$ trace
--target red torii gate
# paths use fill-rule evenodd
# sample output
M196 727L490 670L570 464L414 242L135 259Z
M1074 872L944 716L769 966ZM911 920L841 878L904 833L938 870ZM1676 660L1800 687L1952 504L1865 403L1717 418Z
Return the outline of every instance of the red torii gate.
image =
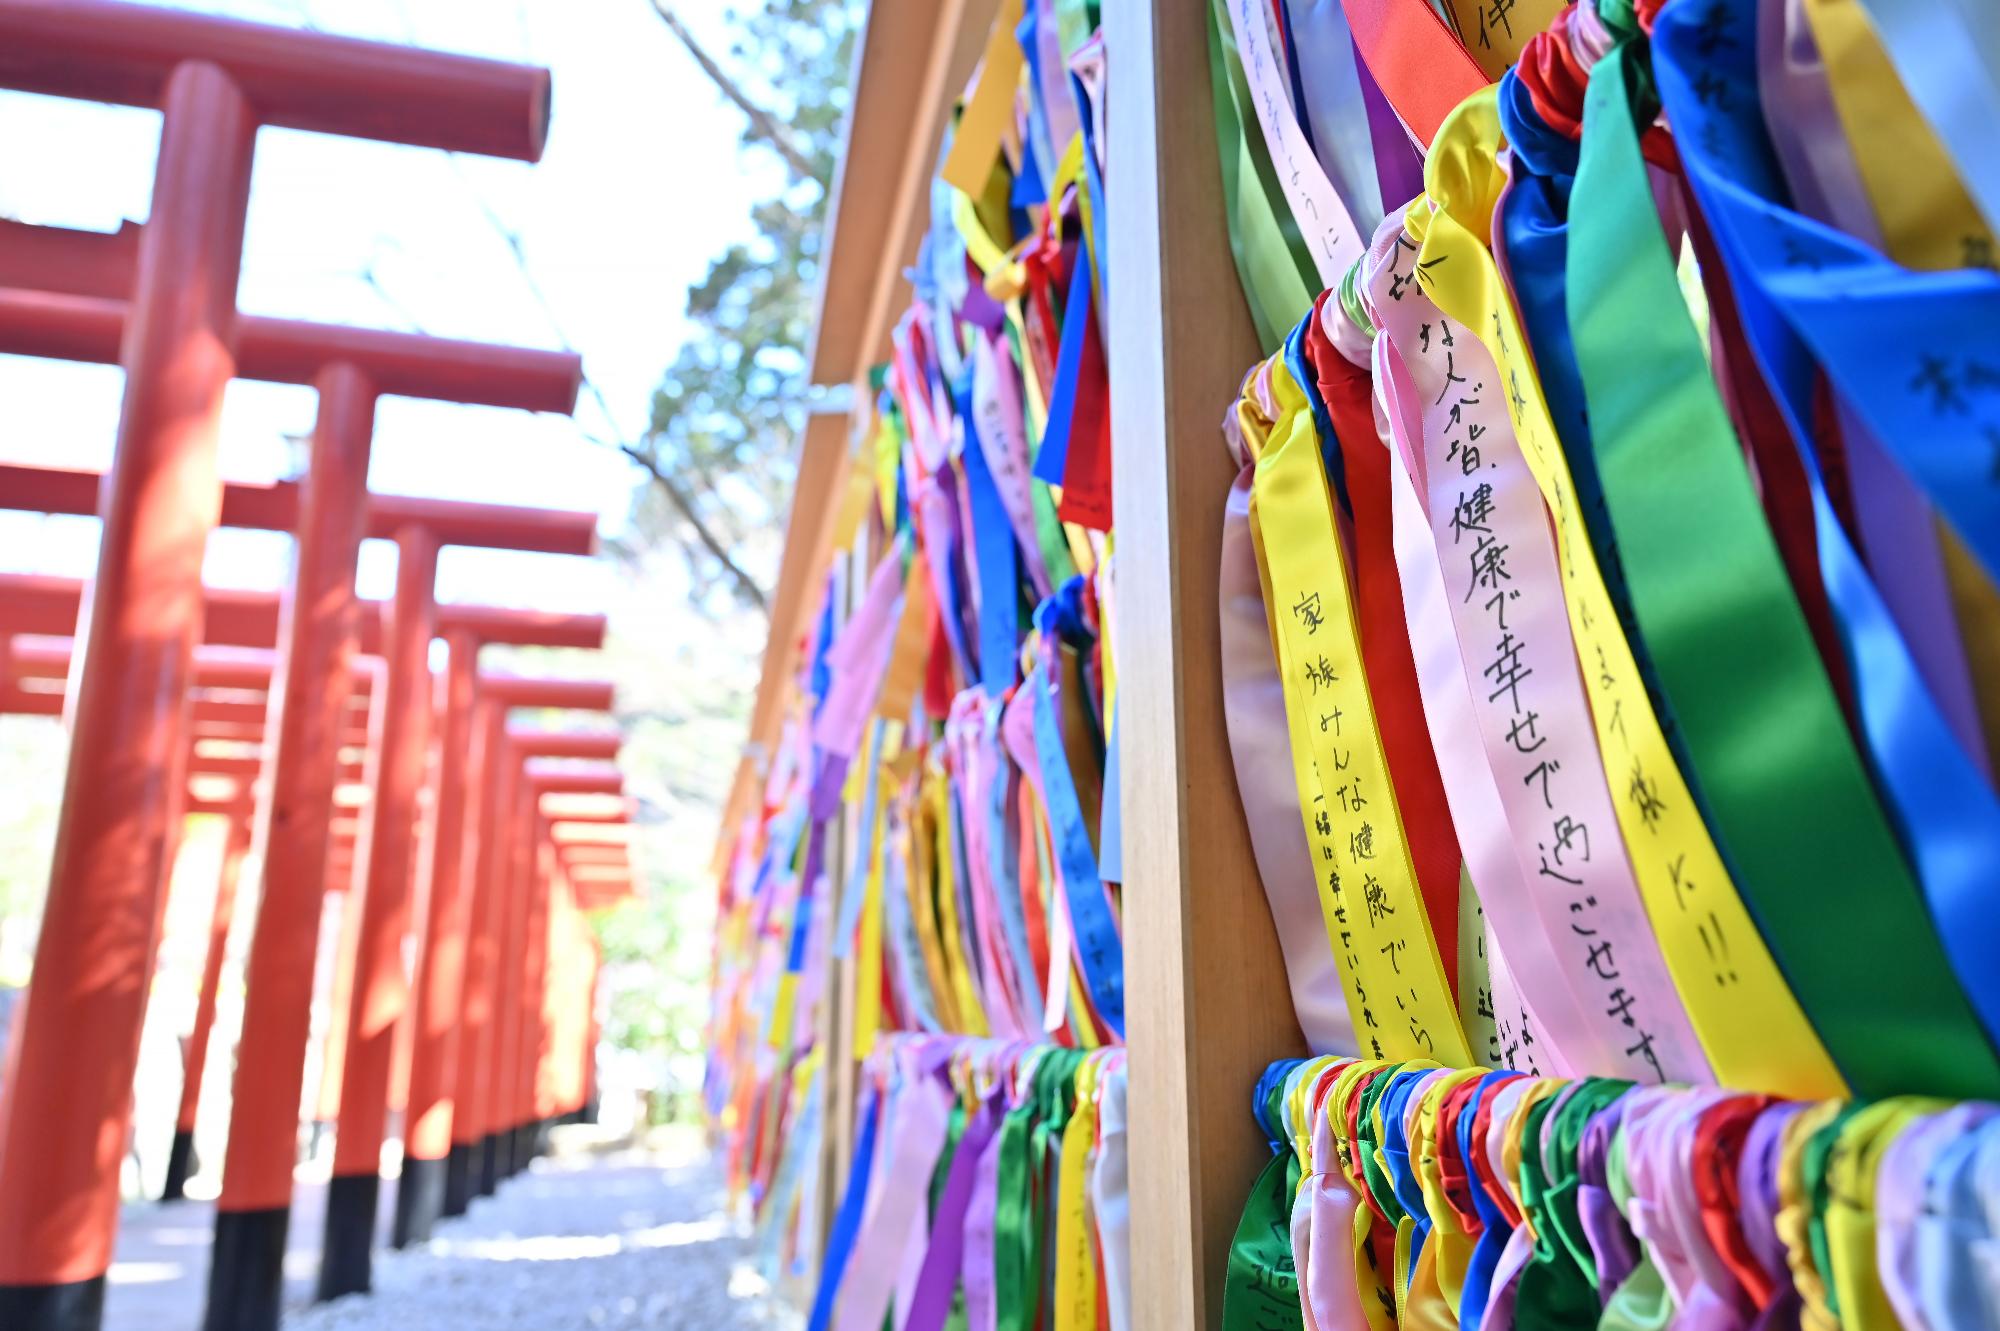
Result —
M332 757L329 748L346 686L353 557L373 400L380 391L466 396L408 387L394 376L432 369L412 347L370 363L370 346L310 346L293 335L309 327L238 318L232 306L253 145L259 123L532 159L540 153L549 105L547 72L89 0L0 0L0 87L160 107L166 114L152 216L129 255L52 267L34 279L96 283L97 296L132 298L130 324L113 335L128 389L112 471L102 499L107 521L73 708L69 791L89 791L95 799L65 801L33 1000L24 1007L0 1117L0 1321L34 1326L94 1326L115 1212L115 1142L122 1136L159 863L178 793L177 706L198 622L199 553L218 497L213 458L221 387L236 371L314 384L322 391L312 466L298 502L300 555L273 706L272 798L261 818L303 828L292 874L270 859L253 952L246 1045L254 1024L281 1057L303 1057L303 1005L294 964L306 909L318 912L318 867L324 862ZM219 1216L209 1326L269 1326L276 1322L277 1256L282 1252L290 1150L283 1161L238 1160L233 1132L227 1180L275 1176L281 1162L283 1199L233 1210L227 1186ZM412 644L425 629L435 537L406 526L395 532L406 563L387 654L398 666L377 704L393 719L423 708ZM28 314L79 354L103 356L107 312L49 298ZM409 875L383 868L375 964L398 925ZM414 790L409 738L386 745L384 795ZM331 1292L366 1281L366 1232L358 1270L331 1259ZM87 960L111 983L51 990ZM493 373L498 349L472 349L471 373ZM254 1105L258 1087L240 1084L239 1116ZM377 801L375 824L407 837Z
M431 925L418 952L416 1028L428 1034L411 1048L406 1159L434 1162L428 1183L424 1166L406 1167L404 1189L414 1176L432 1192L425 1230L444 1200L445 1157L452 1146L449 1116L450 1088L460 1074L452 1049L458 1027L463 967L452 964L465 950L464 905L458 907L454 922L437 923L450 898L465 904L471 893L451 888L476 866L468 857L459 869L446 866L446 849L469 834L476 848L491 833L446 811L447 792L457 789L462 810L468 774L482 798L471 802L470 814L482 820L496 816L484 804L488 767L482 756L511 707L609 711L613 687L607 682L480 672L473 687L482 708L469 751L446 738L437 775L437 830L432 843ZM238 689L268 689L276 656L260 649L274 640L280 603L273 593L208 590L206 625L209 639L239 648L223 656L212 647L196 658L195 683ZM438 606L439 626L455 651L447 672L476 667L476 648L485 643L539 646L596 647L605 633L604 617L461 605ZM77 580L45 575L0 574L0 614L29 633L52 634L74 620L82 590ZM0 709L55 714L61 710L60 693L27 693L18 708L7 706L20 686L7 677L10 658L15 678L61 681L72 663L66 640L29 640L9 654L0 638ZM615 734L553 732L534 751L543 756L610 758L618 751ZM262 707L242 702L197 701L191 708L196 722L254 723L249 738L264 739ZM253 757L203 759L201 771L251 779L261 766ZM292 1124L264 1124L240 1114L232 1118L232 1132L289 1132ZM335 986L337 1029L352 991L344 976ZM337 1072L345 1047L338 1033L328 1061ZM408 1211L399 1192L397 1229L404 1231ZM363 649L372 653L381 635L363 635ZM427 1137L417 1126L433 1119L442 1125ZM369 614L363 625L378 626L380 617ZM434 1112L441 1101L447 1102L443 1120ZM367 694L363 674L356 697Z
M249 846L258 756L206 756L200 745L216 739L237 747L261 741L264 710L259 704L200 700L191 703L194 719L187 814L210 814L228 819L225 851L215 898L195 1021L184 1059L185 1075L163 1201L180 1197L191 1162L192 1136L237 876ZM405 1157L442 1163L437 1154L418 1156L426 1118L437 1121L431 1135L449 1143L461 968L449 967L447 959L466 950L463 932L456 939L429 937L420 950L407 1124ZM631 891L629 803L622 799L552 796L543 802L544 834L567 881L569 907L582 912L610 905ZM610 685L586 681L487 674L478 679L486 711L500 717L500 701L523 707L610 702ZM551 1027L573 1042L578 1018L563 995L594 993L595 969L579 977L573 956L555 960L568 983L558 989L553 970L547 996ZM27 690L5 676L5 654L0 652L0 711L55 716L61 711L61 693ZM618 751L616 735L559 731L546 737L541 752L576 757L611 757ZM25 651L18 679L59 680L69 667L66 644L37 643ZM589 1058L589 1046L546 1050L542 1079L558 1075L564 1057ZM335 848L351 851L359 820L351 817L334 821ZM195 789L203 777L228 777L229 794L203 794ZM467 1153L456 1146L458 1210L463 1210ZM229 685L255 682L246 662L235 661ZM532 735L515 732L514 746L533 745ZM337 880L343 860L330 855L330 872ZM348 732L347 743L366 745L366 736ZM451 821L440 813L438 835L443 837ZM398 1219L408 1213L399 1190ZM477 773L479 760L468 753L465 759ZM447 749L441 759L450 764L458 756ZM556 1112L569 1113L578 1105L563 1103ZM440 1042L455 1053L439 1057Z
M498 1178L499 1128L491 1111L502 994L510 859L507 844L512 783L518 778L518 760L507 756L507 714L512 707L564 706L580 710L609 710L613 701L609 685L595 696L577 690L566 701L531 695L519 684L482 683L474 728L483 779L468 817L474 851L465 859L467 896L457 927L465 939L462 982L455 988L444 978L425 992L437 994L436 1020L444 1022L444 1007L456 992L459 1005L455 1020L444 1023L456 1033L443 1213L463 1214L473 1196L493 1193ZM413 1078L412 1117L437 1112L416 1093ZM433 1146L427 1134L412 1130L412 1141L422 1135L425 1152ZM590 797L600 801L619 792L594 791ZM619 816L626 816L622 797L615 803Z
M117 1180L156 920L160 860L178 796L182 696L200 620L200 559L220 502L215 453L223 388L235 372L237 284L257 127L264 123L534 161L545 144L549 98L547 71L92 0L0 0L0 86L66 97L157 107L164 115L150 220L137 246L131 316L120 354L127 381L112 469L100 505L105 524L77 679L69 764L34 981L13 1033L0 1124L0 1323L33 1328L97 1327L116 1220ZM280 752L329 727L303 706L278 729ZM344 677L343 633L294 632L299 646L330 647ZM366 384L352 367L331 372L324 387L359 399ZM321 556L311 513L301 537L301 574ZM302 599L298 621L315 622L319 606ZM328 778L304 774L308 794Z
M535 1103L535 1080L540 1061L541 1015L546 980L548 900L543 881L538 824L542 798L557 794L622 795L624 778L617 768L601 764L579 768L550 762L556 755L583 754L584 749L567 747L560 737L539 731L508 735L505 769L508 775L498 897L505 926L502 975L512 977L516 1003L499 1007L495 1014L492 1071L485 1086L483 1114L494 1142L492 1165L495 1179L519 1172L537 1152L541 1124Z
M285 381L318 383L323 397L312 472L304 491L297 484L224 486L223 524L285 530L299 524L302 507L323 519L301 530L302 549L313 531L341 530L326 560L300 563L302 581L319 568L325 600L300 593L300 604L334 604L333 580L350 581L359 535L351 529L366 464L374 395L383 389L515 406L568 409L580 374L574 357L279 320L242 319L245 374ZM123 307L96 294L114 288L138 228L130 224L114 237L0 224L0 279L66 285L79 295L0 292L0 350L108 360L117 345ZM595 519L585 514L383 496L367 500L366 534L397 540L404 561L398 578L427 584L419 601L406 596L398 615L412 651L429 641L419 627L438 544L464 544L581 554L593 549ZM230 1289L239 1250L261 1263L246 1301L275 1310L279 1275L267 1255L281 1244L234 1240L234 1228L282 1225L290 1190L290 1138L275 1118L267 1128L249 1113L238 1115L218 1218L217 1296ZM383 1086L360 1088L339 1147L354 1182L337 1186L343 1206L325 1230L333 1250L327 1296L366 1286L371 1231L362 1221L375 1168L364 1138L380 1140L381 1128L364 1126ZM292 895L291 909L261 912L253 960L284 946L288 965L253 967L253 976L310 975L309 940L317 935L316 875L327 864L325 834L304 817L285 819L296 834L273 849L306 887ZM428 691L406 659L400 695L384 698L384 751L389 787L373 816L406 828L426 739ZM413 836L383 837L383 881L406 886L359 894L354 926L374 917L370 967L380 977L399 956L409 873ZM303 1069L307 994L293 986L276 1009L261 1001L246 1017L246 1070L267 1062ZM89 473L15 466L0 471L0 493L13 481L16 507L88 513L98 479ZM260 597L247 606L211 596L210 614L225 608L237 641L274 641L277 605ZM458 657L475 652L487 626L453 608L442 609L436 625ZM395 1026L364 1055L378 1081L389 1076ZM312 752L286 762L281 748L276 785L285 791L288 776L324 769ZM448 809L462 801L457 767L445 771L438 802ZM450 831L429 848L444 859L442 882L456 883ZM383 623L364 615L362 650L382 652ZM466 718L446 708L446 751L456 753ZM299 673L325 672L325 662L293 652ZM285 698L309 701L319 691L294 685ZM582 640L560 645L599 646L601 623ZM343 947L340 977L350 979L351 951ZM339 358L315 380L313 367L327 356ZM327 1066L342 1073L346 1054L336 1050ZM270 1112L287 1096L282 1076ZM350 1014L341 1012L334 1025L345 1033ZM345 1094L344 1076L328 1081ZM261 1148L238 1143L266 1137Z
M478 758L459 761L469 718L461 679L447 686L447 721L438 786L438 833L432 840L431 922L419 951L419 1009L427 995L436 1015L416 1014L425 1039L412 1050L406 1167L398 1199L396 1233L398 1243L427 1233L446 1200L450 1118L433 1112L446 1093L445 1078L455 1065L444 1049L456 1033L457 1004L444 998L461 983L451 972L454 936L463 937L461 872L454 864L461 820L448 806L464 807L465 773L485 770ZM603 617L449 605L435 607L434 627L451 646L448 678L475 669L477 649L484 642L580 647L600 646L605 628ZM53 633L74 622L83 589L75 580L41 575L0 575L0 605L23 630ZM207 636L218 641L261 648L277 639L280 599L273 594L209 589L205 595ZM610 707L609 685L498 676L479 681L504 716L506 706ZM327 1057L338 1073L341 1100L376 1116L375 1143L366 1177L373 1179L373 1152L379 1150L382 1115L386 1114L397 1013L389 1013L373 1034L378 1052L377 1083L349 1093L345 1063L356 1041L344 1034ZM422 529L453 539L462 532L482 543L505 542L501 516L486 506L471 506L470 523L461 523L459 506L439 501L397 501L399 520L422 514ZM587 549L593 529L589 515L524 511L545 550ZM293 1118L244 1112L240 1098L231 1129L231 1155L242 1137L283 1138L289 1155ZM88 475L23 467L38 496L53 503L81 495ZM238 1088L267 1056L251 1040L248 1008ZM382 614L363 614L361 647L372 654L382 649ZM615 737L593 736L582 752L599 758L616 753ZM363 1003L350 985L336 981L335 1006ZM229 487L253 506L270 487ZM413 599L429 609L428 562ZM371 1241L372 1223L356 1217L357 1241L365 1247ZM351 1031L353 1011L336 1012L336 1032ZM406 727L407 741L421 761L421 734ZM410 650L429 643L422 631L404 640ZM395 964L399 968L402 931L394 928ZM392 815L389 822L412 828L413 816ZM387 612L398 603L361 602ZM366 901L366 893L350 898L349 910ZM413 594L399 587L399 600L408 605ZM355 957L343 948L343 970ZM370 815L384 818L381 800ZM414 784L406 802L414 813ZM297 1104L297 1085L291 1086L291 1105ZM409 692L426 698L425 686ZM232 1176L225 1168L225 1195ZM267 510L265 520L283 516Z
M417 951L404 1124L404 1152L392 1237L398 1246L427 1237L436 1219L447 1212L453 1189L453 1156L458 1155L459 1194L464 1195L470 1158L454 1150L469 1026L464 1015L473 974L473 920L483 890L478 875L495 861L481 860L496 833L489 793L498 783L492 770L508 743L506 720L510 708L531 706L608 711L612 703L610 685L586 681L509 679L482 675L469 682L447 676L447 732L455 727L461 739L447 745L439 777L439 820L424 945ZM621 742L617 732L568 732L550 747L555 752L597 758L615 758ZM464 766L451 761L464 748ZM465 840L472 841L473 854L464 854Z
M240 371L280 381L313 383L321 392L320 418L303 498L295 499L301 550L296 603L317 610L336 605L351 581L375 397L384 391L538 409L569 410L581 376L575 357L275 320L243 319L238 328ZM6 280L66 283L78 294L10 293L0 327L8 351L111 360L122 340L124 308L103 295L121 288L134 251L145 251L144 229L128 227L115 238L10 226L0 232L0 267ZM279 986L278 1001L252 1002L246 1012L247 1041L281 1047L296 1033L302 1074L306 994L285 983L307 961L318 905L314 866L324 864L325 835L308 823L266 857L267 880L289 885L282 896L266 893L252 952L251 991ZM241 1324L263 1326L274 1322L280 1275L266 1254L283 1246L232 1229L284 1227L290 1190L288 1141L282 1160L275 1143L226 1171L213 1285L233 1306L253 1308ZM274 808L294 809L313 801L309 789L290 799L293 786L318 784L325 765L310 742L291 763L282 736L315 734L309 714L324 689L324 666L344 649L339 618L299 615L286 653L299 677L280 695L296 714L292 726L280 726ZM412 801L427 733L408 707L424 701L405 677L400 697L386 699L385 771L388 787L374 816L395 824ZM367 895L372 967L379 970L408 898L392 884L407 880L409 837L379 838L383 889ZM368 1232L350 1223L328 1225L327 1296L368 1286ZM428 581L437 543L423 538L430 514L405 506L389 531L411 569L405 582ZM231 1289L238 1253L257 1264L256 1297L242 1297ZM342 1154L359 1155L361 1136L381 1136L364 1125L342 1136ZM421 632L422 608L411 604L398 619L405 636ZM256 525L279 525L269 503ZM364 1120L370 1110L358 1101L352 1119ZM488 509L491 520L505 524L505 510ZM386 1050L368 1060L386 1067Z

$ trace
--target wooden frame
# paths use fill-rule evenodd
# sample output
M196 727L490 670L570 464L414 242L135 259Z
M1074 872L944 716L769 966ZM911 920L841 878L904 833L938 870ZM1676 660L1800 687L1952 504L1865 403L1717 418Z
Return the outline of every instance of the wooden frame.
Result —
M1213 815L1239 806L1223 713L1218 592L1223 510L1234 474L1220 425L1259 349L1231 257L1215 149L1205 6L1180 0L1105 0L1102 26L1114 73L1109 81L1108 215L1113 221L1107 330L1112 413L1123 832L1133 1324L1148 1328L1220 1326L1226 1254L1249 1186L1267 1156L1250 1111L1250 1090L1270 1060L1304 1052L1275 933L1242 818Z
M929 186L956 92L971 78L999 0L871 0L851 82L853 97L826 227L808 374L814 388L850 393L848 408L810 416L798 452L797 476L777 586L771 601L770 631L749 734L725 804L711 869L720 873L729 843L752 798L782 724L784 691L796 669L800 648L819 606L812 594L827 570L832 530L857 432L866 428L873 409L866 379L871 366L887 358L894 321L910 294L904 273L914 262L929 214Z

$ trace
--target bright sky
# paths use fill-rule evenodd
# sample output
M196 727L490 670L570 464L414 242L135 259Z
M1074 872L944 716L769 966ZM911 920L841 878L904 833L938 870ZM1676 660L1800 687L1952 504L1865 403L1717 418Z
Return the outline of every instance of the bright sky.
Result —
M748 206L783 183L779 169L761 153L738 154L741 122L643 0L181 0L180 7L544 65L554 73L554 120L545 160L533 167L269 128L259 138L239 305L243 311L548 347L571 341L629 439L645 428L651 388L684 339L684 292L714 254L748 231ZM376 491L594 510L616 531L639 473L585 435L607 438L611 428L587 392L575 420L391 398L379 408L370 484ZM152 112L0 93L0 216L106 231L147 214L160 117ZM123 377L117 369L0 356L0 459L103 470L109 463ZM443 554L440 599L579 610L614 609L617 576L606 566L553 557L458 549ZM299 470L283 436L309 432L315 397L308 388L237 382L227 398L220 463L225 479L267 481ZM87 576L95 566L96 520L0 513L0 569ZM223 531L211 541L206 577L212 585L274 589L284 580L288 543L282 535ZM725 0L682 0L675 8L716 55L728 52ZM364 548L360 585L365 596L392 590L394 548ZM553 323L519 271L488 211L521 237L529 266L555 315Z

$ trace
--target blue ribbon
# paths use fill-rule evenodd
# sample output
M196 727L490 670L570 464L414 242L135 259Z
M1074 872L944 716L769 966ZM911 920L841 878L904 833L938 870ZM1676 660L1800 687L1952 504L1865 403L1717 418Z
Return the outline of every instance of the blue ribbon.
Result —
M1392 1083L1378 1103L1384 1131L1381 1156L1393 1193L1409 1215L1414 1225L1409 1251L1405 1281L1414 1274L1423 1247L1432 1227L1432 1220L1420 1184L1411 1167L1406 1129L1406 1112L1410 1095L1430 1073L1431 1069L1410 1069L1393 1074Z
M1013 529L980 443L968 393L959 411L966 437L961 459L968 491L980 597L978 617L978 660L981 684L990 697L1000 697L1016 683L1020 632L1019 608L1019 554Z
M1323 466L1341 511L1351 517L1352 505L1345 480L1344 463L1339 444L1316 374L1305 353L1304 344L1311 322L1318 317L1317 309L1308 311L1286 336L1281 352L1286 368L1306 398L1319 442Z
M1011 187L1009 203L1020 209L1046 201L1045 177L1054 170L1053 155L1061 150L1051 142L1046 111L1039 94L1042 86L1037 9L1031 4L1025 6L1022 20L1015 30L1016 44L1021 48L1028 73L1028 131L1025 137L1027 150Z
M1458 1311L1460 1331L1479 1331L1490 1298L1492 1277L1514 1230L1505 1213L1489 1196L1474 1163L1476 1155L1486 1150L1484 1141L1474 1141L1473 1128L1480 1103L1487 1095L1497 1093L1505 1082L1521 1074L1510 1071L1494 1071L1482 1077L1472 1098L1462 1109L1457 1122L1458 1150L1470 1182L1470 1194L1483 1226L1468 1264Z
M1063 484L1076 401L1084 341L1091 314L1091 269L1088 247L1077 242L1063 316L1056 373L1049 400L1043 437L1032 467L1032 475L1053 487Z
M2000 1036L2000 915L1991 900L2000 865L2000 800L1958 744L1827 499L1809 428L1813 352L1891 450L1919 475L1952 447L1912 447L1918 436L1945 436L1911 392L1906 363L1946 344L1934 323L1966 317L1964 342L2000 370L2000 279L1984 274L1913 274L1889 264L1853 241L1774 202L1785 194L1757 102L1741 92L1755 87L1755 12L1745 0L1684 1L1664 8L1654 32L1654 71L1687 171L1728 268L1744 330L1798 446L1813 498L1821 569L1855 682L1863 734L1887 808L1916 870L1945 951L1990 1037ZM1986 484L1993 511L1984 533L1991 549L2000 549L2000 486ZM2000 377L1995 377L1992 418L2000 425Z
M1122 857L1122 764L1118 739L1120 724L1115 708L1108 728L1102 807L1100 811L1099 840L1100 875L1107 882L1123 883L1125 879Z
M812 663L809 675L808 690L814 699L815 717L830 691L832 671L826 657L834 637L834 603L837 599L832 590L831 576L829 576L828 589L817 628L812 653Z
M1037 754L1042 769L1043 789L1056 854L1060 865L1083 978L1099 1014L1120 1040L1125 1032L1122 944L1099 873L1091 839L1068 763L1053 699L1053 685L1038 664L1023 686L1032 689ZM1053 641L1058 640L1061 594L1044 602L1036 611L1037 624Z
M808 1325L808 1331L827 1331L831 1321L836 1297L857 1238L865 1206L874 1159L874 1149L880 1117L880 1098L872 1079L867 1080L861 1110L861 1120L850 1175L830 1233Z
M1079 118L1079 127L1083 145L1083 171L1089 196L1093 203L1092 251L1101 258L1107 253L1105 231L1108 209L1105 189L1099 168L1095 137L1095 120L1088 92L1082 80L1072 73L1069 82ZM1100 309L1108 302L1109 265L1104 270L1086 269L1087 278L1097 285L1093 297ZM1058 145L1059 153L1068 145Z
M1789 210L1755 99L1735 71L1754 71L1754 51L1716 44L1718 36L1753 42L1755 16L1734 0L1683 1L1674 11L1672 42L1656 34L1656 60L1672 45L1671 69L1660 69L1661 95L1679 119L1682 150L1734 271L1758 287L1793 333L1806 344L1892 455L1900 461L1992 575L2000 576L2000 274L1974 268L1922 273L1901 267L1845 234ZM1711 71L1708 83L1694 84L1703 67ZM1731 71L1719 88L1713 78L1724 68Z
M1253 1091L1252 1113L1274 1154L1288 1149L1289 1137L1283 1124L1271 1121L1270 1102L1279 1085L1307 1060L1292 1058L1275 1061L1268 1065L1260 1075Z

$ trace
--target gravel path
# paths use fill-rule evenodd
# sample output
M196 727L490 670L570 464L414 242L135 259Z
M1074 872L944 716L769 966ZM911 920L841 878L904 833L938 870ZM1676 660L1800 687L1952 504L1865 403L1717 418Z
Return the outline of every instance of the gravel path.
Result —
M422 1328L429 1331L554 1331L641 1327L688 1331L735 1331L750 1328L797 1331L798 1315L767 1293L754 1268L751 1242L728 1213L719 1174L709 1160L696 1156L629 1151L606 1156L545 1159L475 1206L469 1215L449 1223L423 1248L376 1254L374 1293L298 1311L287 1319L287 1331L371 1331L375 1328Z

